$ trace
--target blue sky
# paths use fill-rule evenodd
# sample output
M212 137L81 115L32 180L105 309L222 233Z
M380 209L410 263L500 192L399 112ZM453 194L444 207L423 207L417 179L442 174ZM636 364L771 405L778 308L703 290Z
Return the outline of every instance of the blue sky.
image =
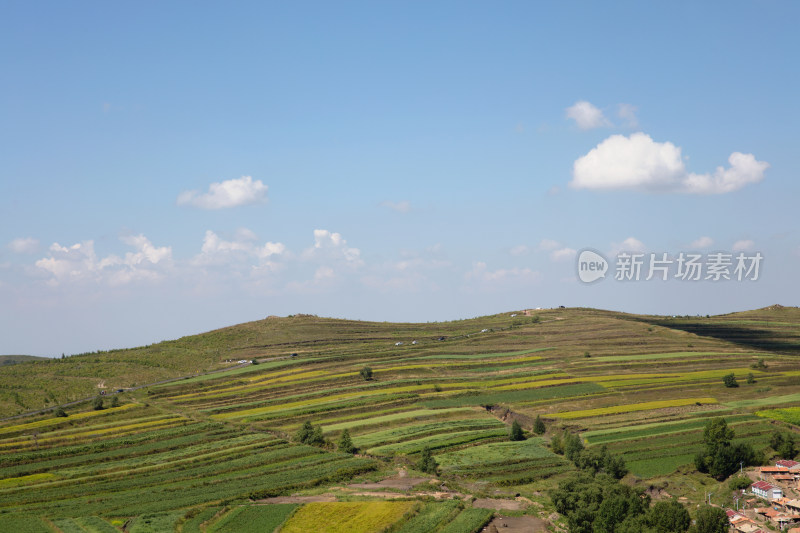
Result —
M189 2L4 2L0 17L0 353L51 355L145 344L275 314L305 313L373 320L445 320L532 307L585 306L663 314L719 313L774 304L797 305L800 238L797 229L797 100L798 4L790 2L555 3L529 2L239 2L232 4ZM603 281L586 286L576 279L576 252L586 247L612 258L621 249L674 256L683 251L763 254L758 281Z

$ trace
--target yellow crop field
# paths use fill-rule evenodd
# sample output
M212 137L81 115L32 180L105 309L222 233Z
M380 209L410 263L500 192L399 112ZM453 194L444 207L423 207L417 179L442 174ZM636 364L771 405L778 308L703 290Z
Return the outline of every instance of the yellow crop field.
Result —
M704 397L700 398L691 398L667 400L655 401L632 404L619 405L592 409L562 412L549 415L550 416L566 419L573 419L607 415L672 407L679 407L698 403L705 404L717 404L717 399L709 397Z
M410 501L382 502L333 502L309 503L300 508L281 528L281 533L377 533L385 530L390 526L404 517L407 513L411 513L419 503Z
M244 410L211 415L211 418L220 420L255 416L276 411L283 411L295 408L317 405L342 401L359 397L366 397L407 392L415 392L423 390L431 390L433 385L412 385L408 386L352 392L320 397L311 399L272 405Z
M138 407L142 404L132 403L113 408L101 410L78 413L73 414L66 418L56 417L18 425L8 426L0 428L0 435L44 427L51 425L56 425L75 420L89 418Z
M277 377L255 381L249 384L240 385L207 391L174 396L173 399L178 401L188 399L199 397L206 398L213 398L246 391L263 389L265 385L298 381L304 381L310 378L316 377L328 374L326 371L318 370Z
M38 473L25 476L4 479L0 480L0 489L11 487L15 487L50 479L57 477L52 473Z

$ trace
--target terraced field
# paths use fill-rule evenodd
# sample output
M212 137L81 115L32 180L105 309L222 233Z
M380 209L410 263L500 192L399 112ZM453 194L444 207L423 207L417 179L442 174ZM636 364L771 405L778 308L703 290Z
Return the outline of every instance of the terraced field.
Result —
M692 476L692 457L701 449L703 428L709 417L724 416L740 440L766 450L773 430L798 424L800 372L797 365L800 313L797 309L773 308L723 317L667 319L584 309L560 309L509 313L443 324L368 323L307 317L273 318L141 349L80 356L52 362L23 362L0 370L0 383L11 383L27 372L40 375L31 384L58 374L89 383L125 383L131 364L156 369L148 380L185 374L183 379L120 394L121 406L93 411L89 402L66 408L66 418L51 411L0 423L0 530L31 531L239 531L243 524L259 530L376 531L392 526L393 531L472 531L486 524L493 512L470 507L470 496L513 499L517 493L539 504L528 509L546 518L553 511L545 493L576 466L550 450L550 437L564 430L580 434L588 447L603 446L625 459L635 484L656 476ZM346 488L355 481L370 482L402 472L422 480L431 475L414 470L424 449L430 450L440 466L436 483L413 489L390 488L382 496ZM538 415L547 423L545 435L509 442L509 424L516 419L529 433ZM325 443L314 446L298 443L295 436L305 421L320 427ZM262 504L265 498L292 495L315 497L324 491L326 500ZM336 444L346 429L358 454L336 452ZM225 359L257 359L259 364L226 369ZM725 388L721 377L734 373L740 387ZM6 415L16 414L20 405L6 397ZM30 392L28 382L18 388L23 405ZM418 501L419 496L435 494L444 501ZM360 375L364 366L373 371L370 380ZM196 376L201 369L223 371ZM758 343L742 333L750 329Z

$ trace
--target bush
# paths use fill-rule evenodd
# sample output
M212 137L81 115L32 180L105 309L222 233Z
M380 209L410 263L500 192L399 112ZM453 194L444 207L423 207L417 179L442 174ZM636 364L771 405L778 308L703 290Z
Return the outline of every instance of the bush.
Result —
M526 440L522 429L519 423L515 420L514 420L511 427L510 434L510 441L521 441Z
M544 423L544 422L538 414L534 423L533 430L537 435L541 435L545 433L546 431L546 427Z
M425 473L436 474L439 465L433 457L430 448L427 446L425 446L422 451L418 465L418 469Z
M732 491L747 489L753 482L748 477L744 476L735 476L730 479L729 484L729 489Z
M93 409L96 410L102 410L104 409L103 398L98 396L94 399L93 404Z
M723 382L725 386L726 387L730 388L734 388L739 386L734 374L732 373L725 375L723 378Z
M363 379L367 381L371 380L373 376L373 372L371 368L368 366L366 366L361 369L359 373Z
M751 373L749 373L746 380L747 384L752 384L756 383L756 381L754 375Z
M348 429L344 429L340 437L337 447L340 452L351 454L355 453L357 450L353 443Z
M55 416L58 417L68 417L68 415L64 410L62 407L58 407L55 411Z
M120 406L120 402L118 396L114 396L112 399L111 404L110 406L113 408L119 407Z

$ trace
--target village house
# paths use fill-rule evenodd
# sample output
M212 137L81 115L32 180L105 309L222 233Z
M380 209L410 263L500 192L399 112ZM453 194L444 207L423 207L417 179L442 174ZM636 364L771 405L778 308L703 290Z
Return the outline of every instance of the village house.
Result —
M753 494L767 500L775 500L783 497L782 489L765 481L759 481L752 484L750 487Z

